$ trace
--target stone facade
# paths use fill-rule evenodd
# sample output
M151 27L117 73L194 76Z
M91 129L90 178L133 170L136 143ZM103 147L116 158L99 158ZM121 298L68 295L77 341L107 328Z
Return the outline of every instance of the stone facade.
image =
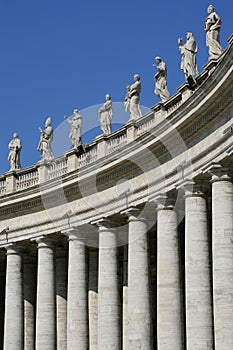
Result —
M197 84L192 90L186 82L179 88L177 94L164 103L152 107L150 113L138 120L131 120L111 135L102 135L89 145L85 153L79 155L74 149L61 157L49 162L42 161L29 168L3 174L0 178L0 349L9 350L77 350L150 350L154 349L163 350L233 350L233 300L232 296L233 274L233 186L232 182L233 158L232 118L233 114L233 41L231 37L227 48L217 61L209 62L202 73L197 76Z

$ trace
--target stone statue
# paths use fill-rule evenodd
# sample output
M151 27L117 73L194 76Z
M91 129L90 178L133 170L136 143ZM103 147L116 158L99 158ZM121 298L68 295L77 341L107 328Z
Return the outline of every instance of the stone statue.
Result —
M141 88L140 75L135 73L134 78L134 83L131 85L126 84L127 93L125 99L124 103L125 111L130 113L130 119L134 120L139 118L142 117L142 113L140 107L140 96Z
M157 72L154 77L155 81L155 86L154 93L160 97L163 103L169 99L170 95L170 94L167 87L167 77L166 64L162 60L160 57L155 57L155 61L157 62L157 65L153 64L153 66L157 68Z
M82 146L82 117L79 113L78 109L75 109L73 113L74 113L73 116L71 120L66 116L64 116L64 118L70 125L70 130L69 137L73 145L73 148L77 149L81 144Z
M210 5L207 10L208 14L205 23L206 41L206 45L209 49L209 60L213 59L217 59L221 54L223 50L220 44L220 31L222 22L219 16L215 11L214 13L214 9L213 5Z
M13 138L10 142L8 146L8 147L10 151L8 156L8 160L10 165L10 170L17 170L21 169L20 160L20 154L22 146L22 145L17 133L15 133L13 134Z
M103 132L103 133L107 135L111 133L111 129L112 113L112 105L111 98L109 94L108 95L107 93L105 97L106 101L101 107L98 112L100 125L101 129Z
M43 160L50 160L54 158L51 146L51 144L53 137L53 129L51 125L51 119L50 117L46 119L45 125L45 129L39 128L41 134L40 139L37 150L41 152L41 156Z
M186 42L183 46L183 39L181 38L178 39L179 50L180 50L182 56L181 63L181 70L183 70L186 78L187 80L191 75L194 79L198 72L197 63L196 61L197 45L193 35L191 32L187 32L186 35Z

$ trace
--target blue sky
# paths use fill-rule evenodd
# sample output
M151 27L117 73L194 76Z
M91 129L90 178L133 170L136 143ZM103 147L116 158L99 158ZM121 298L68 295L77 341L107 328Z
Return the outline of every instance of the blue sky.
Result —
M204 0L191 1L187 0L174 1L138 0L131 1L123 0L114 1L108 0L91 1L87 0L48 0L32 1L2 0L0 7L0 108L1 119L0 140L0 174L9 170L7 159L9 142L14 132L18 132L23 144L21 155L22 167L28 167L40 160L40 153L36 150L39 139L38 127L43 126L47 117L51 116L54 129L59 129L65 115L71 115L74 108L78 108L83 115L84 132L98 127L97 107L92 107L103 103L105 94L110 92L113 102L123 102L125 94L125 83L133 83L133 74L140 73L142 83L141 104L148 108L160 101L154 93L154 56L160 56L167 63L168 77L168 89L172 95L185 80L183 73L180 69L180 53L178 49L177 40L180 36L184 38L187 31L192 31L199 47L197 58L200 73L208 59L208 50L205 44L204 22L207 15L207 7L211 2ZM222 20L221 43L223 48L227 48L227 40L233 31L232 24L233 0L211 1ZM113 118L115 125L127 121L128 117L120 107L115 110ZM67 132L59 136L61 139L68 138Z

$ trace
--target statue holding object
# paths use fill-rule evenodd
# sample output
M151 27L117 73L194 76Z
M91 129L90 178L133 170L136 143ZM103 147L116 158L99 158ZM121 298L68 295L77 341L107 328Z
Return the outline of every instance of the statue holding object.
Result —
M180 65L181 70L183 70L187 81L189 77L195 78L198 74L198 70L197 66L196 57L197 51L198 51L196 42L192 33L187 31L186 36L186 42L187 43L183 44L183 38L179 38L178 41L179 49L181 53L182 56L181 61L181 67Z
M140 107L140 96L141 88L140 75L135 73L134 78L134 83L131 85L126 84L127 93L126 94L124 103L125 111L130 113L130 120L135 120L143 116Z
M43 129L39 127L39 130L41 134L40 139L37 150L41 152L41 154L42 160L47 161L48 161L54 158L51 146L51 143L53 139L53 129L51 125L51 119L52 118L48 117L45 123L45 127L44 131Z
M80 146L82 145L82 117L79 113L78 109L75 109L74 112L72 119L70 119L66 116L64 116L64 118L70 125L70 130L69 137L73 145L73 148L76 149Z

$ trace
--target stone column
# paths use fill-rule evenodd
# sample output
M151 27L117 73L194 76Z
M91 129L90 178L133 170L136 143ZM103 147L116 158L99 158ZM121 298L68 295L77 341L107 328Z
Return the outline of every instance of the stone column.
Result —
M100 220L97 224L99 228L99 263L98 286L98 349L105 350L121 350L120 339L121 330L120 332L119 307L119 296L117 270L117 232L113 224L110 220Z
M127 333L128 321L128 245L124 245L123 250L123 296L122 315L122 325L123 331L122 338L123 346L123 350L127 350L128 332Z
M28 254L24 256L24 350L35 350L35 324L36 302L36 265L33 257Z
M158 198L157 205L157 328L158 350L180 350L184 349L183 317L182 303L181 272L179 253L179 242L177 226L178 226L177 215L173 203L162 204L164 197L160 203Z
M67 261L67 252L65 247L59 247L56 251L56 305L57 325L56 323L57 329L57 350L67 350L67 276L68 272Z
M7 253L6 283L5 302L5 312L4 335L4 350L24 350L24 344L23 333L24 329L23 316L23 304L22 269L22 261L20 248L15 245L10 245L6 247Z
M207 206L206 199L202 190L192 182L187 182L182 185L185 191L185 288L186 310L186 337L187 349L193 350L200 349L212 350L214 346L213 343L212 301L211 288L212 288L211 273L210 243L208 235Z
M215 350L224 350L233 349L232 324L233 326L233 248L232 244L233 240L233 191L232 176L228 170L216 165L210 171L212 175L212 249L213 271L213 291L214 313Z
M68 237L69 244L68 273L68 282L67 305L67 349L72 350L88 350L88 319L87 283L86 260L86 249L81 234L77 230L71 229L65 233Z
M53 241L45 237L41 237L37 239L38 247L38 260L37 283L37 299L36 322L36 350L56 350L56 342L55 303L55 281L54 260Z
M128 327L127 332L128 338L126 350L136 349L147 350L152 349L152 338L151 331L152 327L150 303L149 265L148 258L147 233L147 224L145 219L139 216L139 210L136 208L131 208L121 212L128 216L128 223L129 227L128 238L128 312Z
M4 326L4 321L5 295L5 287L6 273L5 254L4 250L2 248L0 251L0 349L2 350L3 348L3 344Z
M90 249L89 254L89 288L88 292L89 310L89 348L92 350L98 350L98 254L97 250Z

